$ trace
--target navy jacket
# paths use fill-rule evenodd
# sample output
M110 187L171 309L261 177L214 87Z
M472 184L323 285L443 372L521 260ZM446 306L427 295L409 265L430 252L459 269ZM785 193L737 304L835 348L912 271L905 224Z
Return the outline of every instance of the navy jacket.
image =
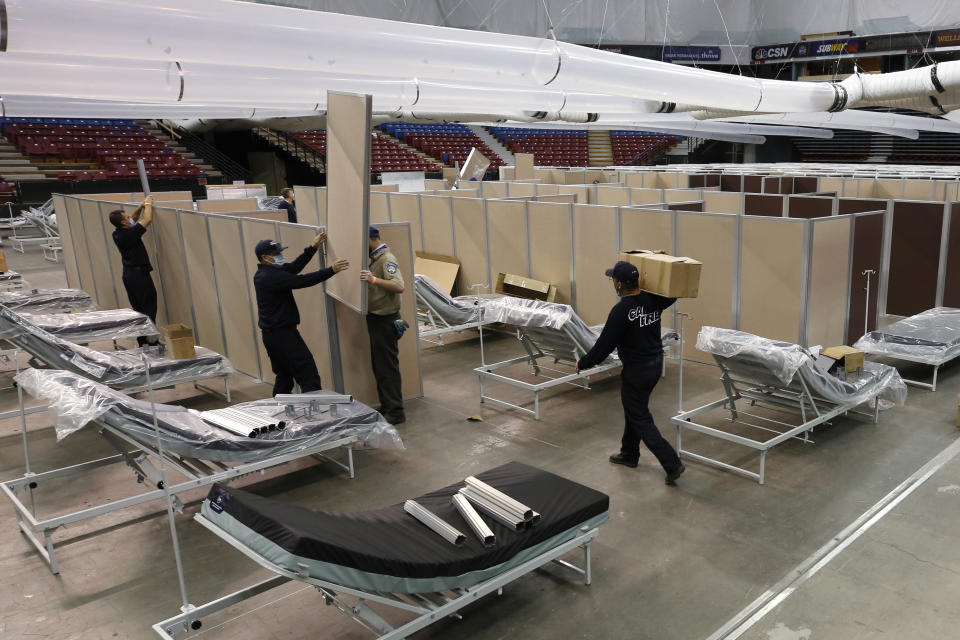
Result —
M147 232L146 228L137 223L128 228L118 228L113 231L112 236L120 252L123 268L136 268L148 271L152 270L148 254L141 238Z
M663 353L661 334L661 313L677 300L673 298L668 298L645 292L635 295L623 297L611 310L601 333L592 349L577 363L581 370L588 369L602 362L616 347L620 359L624 367L645 362Z
M270 330L296 327L301 321L292 290L313 286L322 282L334 275L333 268L326 268L303 275L298 275L306 266L317 250L310 245L293 262L279 266L260 264L254 278L259 317L258 324L261 329Z
M278 204L279 208L284 210L287 212L288 222L297 223L297 214L295 204L294 202L289 203L283 200Z

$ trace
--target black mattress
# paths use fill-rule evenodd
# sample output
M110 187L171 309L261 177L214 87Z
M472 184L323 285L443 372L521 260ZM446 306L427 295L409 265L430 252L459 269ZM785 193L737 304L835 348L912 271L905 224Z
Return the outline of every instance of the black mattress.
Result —
M464 547L454 547L404 511L402 503L376 510L354 513L323 512L285 504L241 490L214 484L203 508L219 514L225 513L246 527L295 556L355 569L359 571L407 579L428 579L440 576L457 576L490 568L508 562L523 550L533 547L607 512L609 508L609 496L567 479L518 462L512 462L476 475L482 480L538 511L542 517L538 525L520 532L514 531L483 515L498 540L494 548L484 548L454 507L451 498L464 483L451 485L416 498L419 503L465 534L468 538Z

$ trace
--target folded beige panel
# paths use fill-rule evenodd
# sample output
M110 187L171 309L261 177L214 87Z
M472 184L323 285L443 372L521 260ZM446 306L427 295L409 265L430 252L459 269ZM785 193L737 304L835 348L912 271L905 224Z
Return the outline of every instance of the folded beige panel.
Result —
M413 193L389 193L390 219L391 222L406 222L410 224L413 241L415 250L423 250L422 243L422 237L420 221L420 195Z
M525 202L505 200L487 200L486 204L491 277L495 283L498 273L504 273L528 276L528 246Z
M198 211L213 213L248 211L258 210L258 202L256 198L245 198L243 199L221 200L198 200L196 203Z
M368 242L370 175L370 138L371 96L328 92L327 143L327 199L328 255L331 263L342 258L348 259L352 265L364 265L369 251ZM365 314L367 309L367 289L358 278L331 279L326 289L329 295L361 314Z
M477 290L469 288L475 284L483 284L492 287L488 268L487 239L484 201L477 199L454 199L453 204L455 245L454 255L461 261L459 281L459 291L463 294L473 294Z
M220 353L225 353L220 302L210 247L211 243L207 223L210 217L200 213L188 213L180 213L180 221L183 237L183 255L195 320L194 332L196 343Z
M617 208L611 207L584 205L574 205L575 286L576 312L589 325L602 324L606 319L610 309L616 302L614 291L610 279L604 275L604 271L615 263L618 255L617 238Z
M226 340L225 353L237 370L257 378L262 377L258 359L259 331L255 328L256 316L251 314L251 304L255 304L252 281L253 274L247 266L248 262L247 253L252 257L256 239L249 246L241 241L240 226L244 221L240 219L215 216L209 216L210 236L212 240L213 260ZM268 362L265 369L268 376L265 381L273 380Z
M154 220L143 239L145 243L152 239L156 245L156 261L153 266L163 284L165 308L167 316L166 324L180 323L193 327L191 308L190 292L184 263L178 218L182 214L174 209L154 205L153 210Z
M844 344L844 335L847 311L847 295L851 226L854 218L822 218L811 221L813 225L813 252L811 258L811 270L809 304L807 308L807 344L828 346Z
M420 200L420 211L423 239L423 246L422 251L446 255L453 255L454 251L452 210L453 198L445 196L439 196L421 195Z
M803 243L805 220L746 216L742 219L743 229L740 300L741 304L740 329L763 337L795 343L799 340L799 320L803 302L801 288L803 276ZM709 267L705 262L703 272L709 271Z
M70 221L67 212L68 205L67 200L74 201L73 197L64 196L59 194L53 194L54 212L57 218L59 235L60 234L63 258L67 281L67 286L71 288L81 288L77 263L76 249L74 245L74 237L70 227Z
M557 289L557 302L570 304L572 299L572 284L571 280L572 266L571 240L572 228L572 205L531 202L528 206L529 226L531 253L531 270L530 277L555 285Z

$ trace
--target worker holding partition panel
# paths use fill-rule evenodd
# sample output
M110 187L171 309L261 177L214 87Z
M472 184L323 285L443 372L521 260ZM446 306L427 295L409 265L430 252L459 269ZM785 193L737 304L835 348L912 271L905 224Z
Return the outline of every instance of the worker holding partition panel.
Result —
M127 215L122 208L109 212L109 219L115 228L112 234L113 239L121 254L122 268L122 279L131 308L147 316L155 325L157 312L157 292L150 273L153 269L142 238L152 221L152 198L148 195L132 215ZM140 346L159 344L156 337L138 336L137 341Z
M321 379L313 356L297 329L300 319L299 311L293 294L293 290L317 285L349 267L349 262L343 258L331 266L307 274L299 275L326 239L326 233L319 233L294 261L287 263L282 252L287 248L270 239L261 240L256 244L255 253L260 263L254 278L259 317L258 322L275 377L273 395L291 393L295 380L302 392L321 390Z

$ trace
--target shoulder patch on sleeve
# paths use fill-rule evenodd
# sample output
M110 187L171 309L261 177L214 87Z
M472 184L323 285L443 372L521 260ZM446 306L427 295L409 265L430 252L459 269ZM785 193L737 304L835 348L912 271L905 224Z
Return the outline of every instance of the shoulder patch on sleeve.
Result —
M398 265L389 261L385 266L385 271L391 275L395 274L398 270Z

